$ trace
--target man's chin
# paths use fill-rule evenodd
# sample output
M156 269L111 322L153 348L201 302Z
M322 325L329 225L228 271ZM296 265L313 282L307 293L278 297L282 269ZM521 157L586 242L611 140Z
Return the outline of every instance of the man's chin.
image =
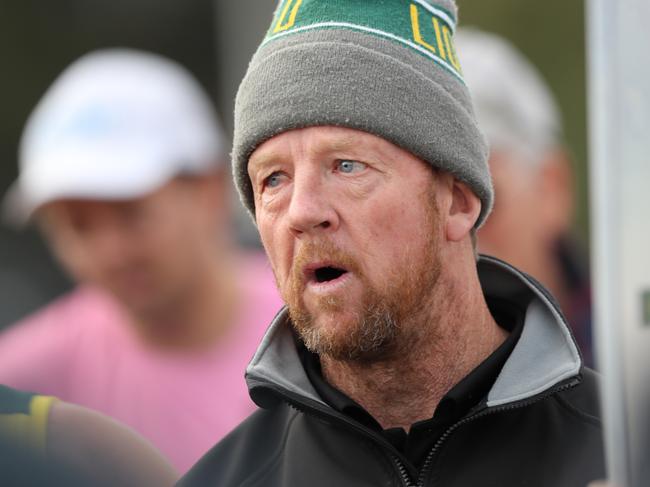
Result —
M136 319L150 321L153 319L158 319L163 318L165 313L168 312L168 306L165 301L156 295L145 293L140 290L137 292L128 293L120 292L112 292L113 296L121 305L125 309Z
M395 330L383 327L375 328L367 328L369 323L365 322L366 328L360 324L359 316L352 313L339 312L341 313L327 313L323 316L307 316L301 313L291 315L293 324L298 334L307 348L311 351L321 356L325 356L338 361L372 362L378 360L384 359L394 347Z
M301 311L297 313L289 312L293 321L302 329L309 329L320 335L330 337L339 336L343 339L345 337L350 338L358 324L359 317L358 314L347 310L335 309L337 310L319 308L314 312L306 311Z
M319 335L312 333L301 334L301 337L307 348L320 356L339 362L352 362L360 364L369 364L387 360L392 354L391 352L394 348L391 342L373 343L370 347L356 342L352 342L344 337L332 335L328 336Z

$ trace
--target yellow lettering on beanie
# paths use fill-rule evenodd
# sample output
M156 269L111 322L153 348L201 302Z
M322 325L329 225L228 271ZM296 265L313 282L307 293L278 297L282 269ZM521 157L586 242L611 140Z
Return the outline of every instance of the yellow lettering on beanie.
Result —
M461 73L461 67L457 57L456 52L450 37L450 33L449 29L445 26L443 26L443 30L445 42L447 49L448 54L450 61L453 66L457 71L457 72Z
M453 12L449 12L429 0L279 0L273 19L262 45L295 34L319 31L345 29L383 38L388 41L401 44L429 59L462 81L459 62L453 43L456 20Z
M442 38L440 26L438 19L435 17L432 18L435 31L437 44L439 47L440 52L440 56L445 60L447 60L445 49L442 40Z
M410 15L413 40L419 45L425 48L430 52L438 56L443 61L448 62L447 66L459 74L461 73L461 69L452 40L452 33L449 27L435 15L420 11L415 2L410 3ZM430 15L433 31L426 35L429 41L426 40L421 27L420 16L423 14L428 17Z
M294 2L294 0L287 0L281 14L279 19L272 33L276 33L290 29L295 23L296 17L301 4L303 0L296 0L288 20L285 24L285 19L289 10Z
M419 16L417 6L414 4L410 4L410 11L412 27L414 40L419 44L431 51L431 52L436 53L436 49L430 44L425 41L422 36L421 33L419 21Z

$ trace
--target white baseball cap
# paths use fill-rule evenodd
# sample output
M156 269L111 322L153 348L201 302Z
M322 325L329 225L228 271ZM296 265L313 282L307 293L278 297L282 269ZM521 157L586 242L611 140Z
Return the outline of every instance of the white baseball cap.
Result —
M556 147L560 141L562 125L558 107L549 89L536 68L509 42L495 34L484 32L474 28L462 28L457 31L455 38L465 79L469 87L480 127L484 133L492 149L512 150L517 151L523 156L522 160L533 164L539 161L546 151Z
M6 217L15 223L24 223L42 204L63 198L106 200L132 199L148 194L178 175L207 173L226 159L226 140L207 94L185 68L170 60L154 54L128 49L110 49L89 53L71 64L49 88L28 119L22 137L19 150L19 177L9 190L3 203Z

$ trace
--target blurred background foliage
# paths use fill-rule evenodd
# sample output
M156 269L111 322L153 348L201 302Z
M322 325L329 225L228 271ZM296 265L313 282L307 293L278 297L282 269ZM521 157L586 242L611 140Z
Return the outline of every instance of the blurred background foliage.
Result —
M194 0L186 2L178 0L60 0L53 2L44 0L0 1L0 191L4 192L15 178L18 143L22 127L35 103L63 68L86 51L109 46L128 46L155 51L183 63L195 74L215 100L226 129L231 133L234 96L250 57L268 26L275 4L275 0ZM537 65L557 97L564 116L566 139L574 158L578 185L576 235L586 242L587 229L584 30L582 0L549 0L543 3L524 0L459 0L461 25L471 25L500 33L512 41ZM20 231L1 226L0 231L0 327L8 324L67 289L70 284L53 263L39 237L33 229Z

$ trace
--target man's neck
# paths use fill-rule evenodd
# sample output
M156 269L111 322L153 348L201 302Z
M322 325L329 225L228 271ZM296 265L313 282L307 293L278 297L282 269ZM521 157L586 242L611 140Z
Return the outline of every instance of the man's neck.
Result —
M439 402L447 392L489 356L505 341L507 334L492 318L476 280L474 293L469 292L461 286L452 286L440 291L441 296L430 300L437 306L430 306L426 315L414 317L412 322L402 325L417 331L417 337L387 360L372 362L338 361L326 356L321 357L324 378L364 407L384 428L401 427L408 431L412 423L431 418Z

